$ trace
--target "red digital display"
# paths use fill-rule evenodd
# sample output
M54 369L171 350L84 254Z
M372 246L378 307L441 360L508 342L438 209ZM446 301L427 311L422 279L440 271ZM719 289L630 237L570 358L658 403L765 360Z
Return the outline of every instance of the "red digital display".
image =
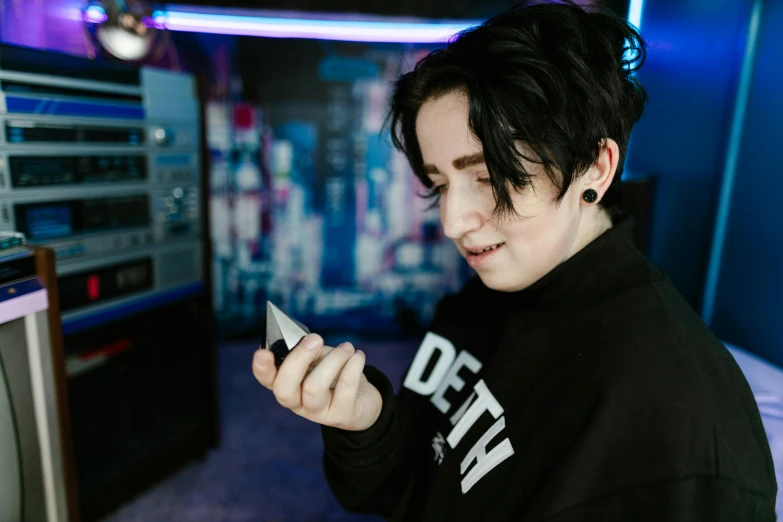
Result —
M99 299L101 294L100 289L100 279L98 275L94 274L87 277L87 291L88 297L90 301L95 301Z
M60 309L63 311L98 303L137 293L154 288L152 260L148 257L131 261L71 274L59 277L60 301Z

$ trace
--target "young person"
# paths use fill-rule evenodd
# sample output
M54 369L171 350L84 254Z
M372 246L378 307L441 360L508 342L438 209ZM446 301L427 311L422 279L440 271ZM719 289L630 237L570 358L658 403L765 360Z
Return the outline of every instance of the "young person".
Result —
M620 211L620 176L631 128L641 114L646 95L632 74L644 60L644 45L638 32L618 17L566 3L527 2L461 34L444 49L433 52L396 83L390 112L395 144L407 155L414 172L439 200L443 230L478 274L457 294L444 298L396 397L386 376L365 363L365 355L347 343L331 349L314 333L304 338L277 370L268 349L256 352L252 371L285 408L323 425L325 475L340 504L350 511L377 513L398 521L771 521L777 488L769 448L752 392L730 354L681 297L664 274L641 255L631 242L631 221Z

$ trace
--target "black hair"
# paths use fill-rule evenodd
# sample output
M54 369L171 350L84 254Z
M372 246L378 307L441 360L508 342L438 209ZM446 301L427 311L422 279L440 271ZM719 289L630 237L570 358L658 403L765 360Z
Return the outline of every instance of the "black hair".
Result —
M452 92L461 91L468 97L470 129L482 145L496 203L495 214L515 214L508 185L517 190L531 184L531 177L522 164L522 159L541 164L548 176L559 189L557 202L561 202L571 183L585 172L597 161L607 138L613 139L619 146L619 163L613 182L599 203L615 215L622 207L620 180L631 127L640 118L647 95L633 74L645 60L645 45L639 32L625 21L608 11L586 10L569 0L550 2L536 0L522 2L509 10L459 34L443 48L433 51L419 61L412 71L402 75L394 85L389 116L394 146L406 155L414 172L427 188L433 187L424 170L422 156L416 134L416 117L423 103ZM536 157L527 158L516 146L517 141L526 142Z

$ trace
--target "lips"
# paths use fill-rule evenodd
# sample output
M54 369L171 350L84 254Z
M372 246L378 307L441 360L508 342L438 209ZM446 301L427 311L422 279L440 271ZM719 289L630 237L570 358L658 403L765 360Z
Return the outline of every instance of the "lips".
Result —
M495 250L505 243L496 243L498 244L489 245L484 247L480 247L466 248L466 252L470 255L479 255L485 252Z
M466 256L468 264L474 269L478 269L490 262L493 257L505 246L505 243L499 243L482 247L466 248L467 256Z

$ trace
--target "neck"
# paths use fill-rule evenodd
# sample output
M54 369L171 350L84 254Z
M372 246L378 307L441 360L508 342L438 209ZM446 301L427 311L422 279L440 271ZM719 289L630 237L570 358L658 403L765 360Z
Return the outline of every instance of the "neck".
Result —
M583 216L573 244L573 247L568 257L572 256L581 250L596 239L613 226L611 218L608 211L602 207L596 205L589 208L587 214Z

